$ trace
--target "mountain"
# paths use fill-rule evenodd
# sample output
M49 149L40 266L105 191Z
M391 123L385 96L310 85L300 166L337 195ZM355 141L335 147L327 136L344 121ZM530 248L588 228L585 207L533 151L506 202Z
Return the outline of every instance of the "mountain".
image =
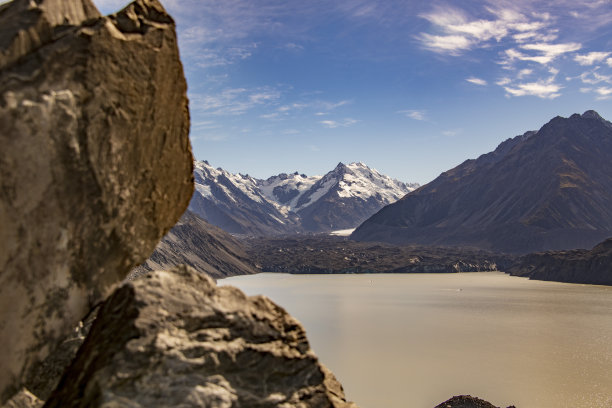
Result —
M418 186L417 184L407 184L390 178L369 167L362 163L354 163L347 165L339 163L336 168L314 183L311 188L301 195L297 201L295 210L301 219L301 224L303 229L310 232L329 231L354 228L384 206L392 203Z
M190 210L204 219L230 233L250 235L272 235L298 232L298 226L296 216L287 212L282 212L282 207L264 196L260 190L261 180L255 179L247 175L240 174L236 175L221 169L215 169L206 161L199 162L195 161L194 166L195 191L189 206Z
M556 117L536 132L529 132L503 142L495 151L464 163L442 174L432 182L407 195L397 202L384 208L361 225L351 236L354 240L463 246L468 246L513 253L524 253L555 249L588 248L612 234L612 124L593 111L587 111L583 115L575 114L568 118Z
M254 274L258 272L240 243L226 232L210 224L191 212L187 210L176 225L165 235L148 260L131 271L128 279L133 279L154 270L166 270L172 267L185 264L216 279L238 275Z
M565 251L553 251L529 254L522 257L514 267L510 268L508 272L513 275L527 277L531 279L575 283L607 285L612 285L612 239L607 239L590 250L580 249Z
M189 206L191 211L215 225L231 233L258 236L268 236L312 232L322 232L353 228L384 206L393 202L416 188L419 184L408 184L392 179L361 163L338 164L335 169L323 176L308 176L298 173L277 175L264 180L240 174L232 174L220 168L215 169L207 161L197 161L194 166L196 190Z

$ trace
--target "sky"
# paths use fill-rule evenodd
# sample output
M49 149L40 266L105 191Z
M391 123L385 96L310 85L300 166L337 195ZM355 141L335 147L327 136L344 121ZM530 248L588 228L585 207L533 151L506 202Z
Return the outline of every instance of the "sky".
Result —
M556 115L565 117L591 109L612 121L612 0L479 0L427 1L401 0L161 0L176 21L181 55L187 80L191 117L191 140L195 158L235 173L247 174L260 178L297 171L310 175L325 174L339 163L362 162L400 181L425 183L456 165L490 151L506 139L541 127ZM103 14L114 13L129 3L121 0L93 0Z

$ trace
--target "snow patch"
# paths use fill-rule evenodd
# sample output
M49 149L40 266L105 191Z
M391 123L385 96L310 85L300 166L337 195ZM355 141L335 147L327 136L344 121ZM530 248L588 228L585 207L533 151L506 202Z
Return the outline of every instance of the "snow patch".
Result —
M349 236L354 232L356 228L351 228L353 229L348 229L332 231L330 234L330 235L334 236L338 236L345 237Z

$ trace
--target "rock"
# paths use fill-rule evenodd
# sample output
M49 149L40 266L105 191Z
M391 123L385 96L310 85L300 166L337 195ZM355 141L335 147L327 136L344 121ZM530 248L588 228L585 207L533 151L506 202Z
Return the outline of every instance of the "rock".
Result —
M47 401L45 407L231 407L356 407L345 400L341 386L330 372L320 364L310 348L302 326L281 308L263 296L249 297L233 287L216 287L212 279L184 265L168 271L155 271L137 280L128 282L115 291L103 305L89 335L73 363L66 371L57 389Z
M64 371L71 363L90 330L99 310L99 306L91 311L83 320L78 323L72 332L59 343L56 347L51 350L46 358L32 367L28 372L25 382L25 387L40 399L46 400L58 384Z
M484 400L468 395L463 395L461 396L456 396L436 406L435 408L499 408ZM507 408L515 408L513 405Z
M39 399L28 390L23 388L1 407L4 408L41 408L44 402Z
M612 239L608 239L589 250L583 249L563 251L552 251L529 254L522 257L507 272L512 275L526 277L537 280L554 281L574 283L605 285L612 285Z
M120 13L106 18L100 16L91 0L15 0L0 7L0 202L0 362L0 405L18 390L31 369L61 341L94 305L104 299L134 266L141 264L186 208L193 191L192 158L188 136L189 120L186 85L178 52L174 23L156 0L138 0Z
M253 274L259 272L249 258L241 243L226 232L210 224L193 213L187 210L176 225L171 229L157 246L150 258L143 264L133 269L127 279L135 279L154 270L163 270L183 264L190 266L199 272L207 274L215 279L239 275Z

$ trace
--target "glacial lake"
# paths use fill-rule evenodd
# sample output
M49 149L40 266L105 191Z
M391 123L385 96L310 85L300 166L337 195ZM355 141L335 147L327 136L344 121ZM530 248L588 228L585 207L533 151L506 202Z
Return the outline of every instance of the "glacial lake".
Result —
M218 284L237 286L249 295L264 294L285 308L304 325L312 348L327 367L331 369L343 385L348 399L353 400L362 408L431 408L454 395L469 394L483 398L497 406L515 405L519 408L612 408L612 287L533 281L496 273L320 275L262 274L221 279Z

